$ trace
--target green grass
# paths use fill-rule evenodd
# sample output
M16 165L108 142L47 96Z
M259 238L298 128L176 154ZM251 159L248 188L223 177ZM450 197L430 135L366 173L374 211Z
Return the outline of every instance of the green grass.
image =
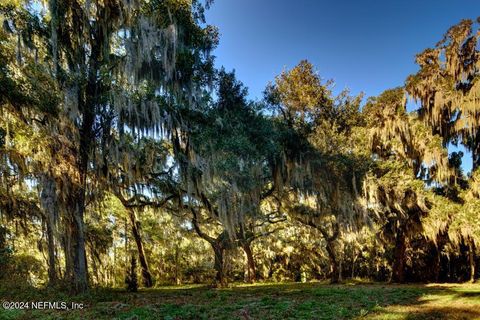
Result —
M86 307L82 310L50 310L8 311L0 308L0 319L132 319L163 319L167 320L190 319L471 319L480 318L480 285L471 284L459 285L411 285L357 284L329 285L318 283L285 283L281 284L238 285L231 288L213 289L202 286L188 286L166 287L142 291L133 294L117 290L92 290L88 294L71 297L53 290L5 290L0 288L0 300L15 301L60 301L84 303Z

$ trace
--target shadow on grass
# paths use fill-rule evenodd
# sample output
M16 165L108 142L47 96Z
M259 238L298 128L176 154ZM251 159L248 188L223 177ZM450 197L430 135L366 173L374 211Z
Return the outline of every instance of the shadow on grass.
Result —
M449 308L443 307L445 308L429 308L426 310L413 313L406 315L405 320L416 320L420 319L427 320L441 320L446 319L444 320L465 319L478 319L480 316L480 312L476 311L466 308Z
M426 290L424 294L416 298L415 301L405 304L390 304L376 309L375 312L366 318L373 319L402 319L406 320L425 319L480 319L480 286L471 284L445 284L441 285L423 285Z
M374 319L417 320L456 320L463 319L467 320L474 319L479 319L480 315L480 312L467 308L457 308L440 307L436 308L427 308L424 310L396 311L381 312L375 314L370 317L363 317L366 319Z

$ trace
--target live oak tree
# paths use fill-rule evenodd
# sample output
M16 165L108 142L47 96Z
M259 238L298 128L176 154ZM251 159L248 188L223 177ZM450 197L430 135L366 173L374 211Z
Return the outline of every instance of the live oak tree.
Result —
M432 206L429 193L425 185L433 181L446 182L451 172L448 162L447 152L442 146L440 137L431 134L414 113L409 114L406 109L405 91L401 88L387 90L378 97L369 99L363 110L370 132L371 150L377 165L369 172L365 181L365 195L368 207L381 226L381 237L386 241L394 244L392 271L391 280L395 282L405 282L405 274L406 250L410 237L423 231L422 219L427 215Z
M13 189L21 188L17 191L30 196L29 216L39 218L46 229L48 244L48 265L50 282L54 283L58 278L56 266L57 224L59 215L56 203L56 189L52 182L60 168L55 168L54 163L65 168L66 161L62 160L63 151L67 148L68 143L62 147L63 141L55 140L62 135L49 131L58 114L59 95L57 87L46 66L40 62L48 56L48 50L39 44L46 31L39 17L31 13L18 2L8 2L0 6L0 15L3 19L3 27L0 31L1 43L0 54L2 55L0 105L2 115L0 132L2 132L2 185L6 187L2 192L4 205L2 211L11 217L21 214L26 214L26 208L21 209L19 200L24 197L11 198ZM35 189L27 187L27 180L42 181L40 193L35 195Z
M135 139L126 136L122 143L123 160L117 163L113 158L109 165L110 179L113 192L123 205L127 213L135 243L136 243L144 287L153 287L153 280L144 248L145 246L142 234L141 220L138 215L147 209L161 210L170 201L178 198L179 190L176 189L178 181L175 181L173 171L176 167L168 163L173 161L173 156L168 141L143 137Z
M145 287L158 283L208 282L212 280L223 286L228 280L287 280L330 279L334 283L349 275L400 282L414 280L475 280L477 251L480 229L478 222L479 199L478 100L478 22L466 20L451 28L441 42L416 57L421 70L407 79L406 87L389 90L364 102L362 95L352 96L346 89L334 97L330 81L323 81L307 60L284 72L268 85L263 102L250 102L245 86L230 72L215 70L210 52L218 42L216 29L207 25L202 14L210 2L180 0L128 1L51 0L47 3L7 0L0 5L1 28L0 33L0 267L15 276L8 280L35 284L66 285L79 292L89 286L123 286L127 269L132 279L136 276L130 261L137 261ZM469 174L462 172L462 153L447 153L448 144L462 144L473 154L474 170ZM421 101L420 110L407 112L407 96ZM431 275L421 271L432 265Z
M473 175L480 164L480 146L479 113L480 101L478 96L479 58L478 42L479 42L478 22L467 19L450 28L434 48L430 48L417 55L416 61L420 68L418 72L407 79L406 88L410 95L421 102L420 115L430 127L432 132L438 134L442 137L444 145L451 143L456 145L459 143L472 153ZM474 245L472 237L473 232L460 232L458 221L475 220L478 212L474 208L477 200L471 190L466 192L464 196L455 196L454 202L465 202L458 213L449 215L450 219L444 221L450 221L458 219L454 229L450 230L450 224L442 230L447 231L455 243L460 239L457 235L461 234L461 239L466 239L469 247L471 262L474 255ZM450 189L459 187L463 189L467 188L467 181L454 179L450 184ZM474 265L470 262L472 279L474 272ZM476 184L473 178L470 183Z
M325 241L331 267L330 274L332 284L338 282L340 274L335 244L339 237L341 231L355 226L363 212L359 200L360 194L357 189L368 166L368 160L352 152L355 145L348 143L354 141L351 135L353 128L361 124L361 115L359 109L361 97L350 97L346 90L335 99L330 90L330 81L324 84L310 62L304 60L291 70L282 72L266 89L266 99L285 126L283 144L286 160L287 173L282 176L286 186L284 198L289 212L299 221L319 230Z
M49 2L48 8L29 16L23 11L4 23L5 27L15 33L26 16L37 24L27 24L26 31L36 34L35 43L29 43L25 34L18 34L18 59L25 59L19 45L24 44L37 53L41 43L48 51L43 55L35 54L35 59L49 70L62 97L59 109L61 122L55 130L65 130L71 133L72 146L69 151L72 158L72 172L65 175L66 186L62 189L65 208L66 255L67 277L72 280L74 290L83 292L87 287L87 268L86 264L84 218L86 206L95 193L107 187L98 178L105 174L107 154L121 154L112 143L111 136L130 129L142 134L169 133L176 124L169 120L165 106L175 108L177 104L188 108L189 101L193 101L197 91L206 77L211 60L207 52L216 44L214 28L200 26L203 16L203 5L197 2L179 1L130 2L116 1L54 1ZM12 6L8 5L4 7L7 17L12 11ZM18 8L27 6L18 3Z
M270 136L274 131L272 123L260 113L259 106L246 100L247 93L242 83L236 80L234 73L229 73L221 69L217 76L217 100L195 119L197 125L188 134L188 143L192 148L186 154L187 164L181 168L186 194L189 199L192 213L192 223L198 235L210 243L215 255L216 279L219 285L224 285L226 281L223 270L225 250L240 247L245 251L250 279L253 280L255 269L250 243L255 239L270 232L257 230L257 224L270 224L282 219L282 214L275 208L271 210L269 206L264 206L265 202L273 196L276 187L273 178L273 170L277 149L276 142ZM221 230L217 236L213 236L201 230L201 211L219 223Z
M462 20L460 23L450 28L442 39L434 48L430 48L417 55L416 60L420 68L418 72L407 79L406 88L410 95L421 102L420 114L431 127L433 133L438 134L442 137L445 145L450 142L463 144L472 154L474 171L480 164L479 108L480 104L478 93L480 88L478 82L480 63L480 56L478 48L479 35L478 24L471 20Z

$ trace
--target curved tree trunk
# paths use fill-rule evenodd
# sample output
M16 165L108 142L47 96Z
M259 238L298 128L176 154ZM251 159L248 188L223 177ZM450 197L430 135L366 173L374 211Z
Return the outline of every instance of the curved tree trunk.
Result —
M406 239L404 231L400 228L397 232L396 237L394 255L394 260L392 268L392 275L391 282L398 283L403 283L405 280L405 276L404 272L405 266Z
M329 258L330 268L330 283L338 283L340 279L339 268L335 248L335 242L338 237L339 233L339 227L338 223L333 223L332 226L333 229L331 237L326 230L319 226L315 226L320 232L324 238L326 242L326 250Z
M198 223L198 215L196 209L190 208L193 216L192 223L195 230L198 236L207 241L211 246L214 252L214 259L215 281L215 285L220 286L225 286L227 282L225 275L225 263L224 254L225 248L223 244L226 238L224 233L220 234L216 239L210 236L202 231Z
M136 244L138 252L140 265L141 265L142 275L143 282L144 286L148 288L153 286L153 282L152 278L146 258L144 250L143 241L141 235L141 223L137 220L135 212L133 208L128 208L132 231Z

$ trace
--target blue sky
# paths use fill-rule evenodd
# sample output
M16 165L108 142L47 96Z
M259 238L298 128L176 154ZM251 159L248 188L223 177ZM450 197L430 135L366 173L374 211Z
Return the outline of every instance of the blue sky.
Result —
M207 23L219 27L221 36L219 46L215 51L217 67L224 66L228 70L235 69L237 76L249 89L250 97L254 99L261 99L265 85L284 69L293 67L302 59L307 59L315 65L323 79L333 79L336 83L334 91L338 92L348 87L354 95L364 91L366 96L377 95L386 89L402 85L407 76L417 70L414 59L416 54L438 42L449 27L465 18L476 19L480 14L480 1L476 0L300 0L293 1L281 0L216 0L206 15ZM472 160L464 159L467 172Z

